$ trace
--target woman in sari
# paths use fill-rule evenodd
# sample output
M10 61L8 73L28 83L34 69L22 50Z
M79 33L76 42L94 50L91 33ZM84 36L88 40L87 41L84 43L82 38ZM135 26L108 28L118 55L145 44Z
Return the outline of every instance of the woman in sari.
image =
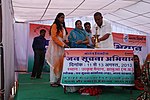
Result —
M68 38L70 45L71 48L87 48L87 44L89 43L88 36L87 32L83 29L81 20L77 20L75 23L75 29L73 29L70 33L69 37Z
M62 13L58 13L53 24L52 25L50 31L50 39L48 48L46 54L46 60L47 62L50 66L50 85L56 87L54 86L59 86L60 82L61 75L62 71L63 64L64 52L64 48L68 48L69 46L67 44L68 38L67 40L67 35L68 33L66 29L64 19L65 15Z
M134 55L133 59L134 57L133 61L134 59L134 78L135 80L139 79L139 78L141 75L140 62L138 55Z
M70 33L68 38L70 45L71 48L87 48L87 44L89 43L88 35L86 31L82 28L82 22L79 20L78 19L75 23L75 29L73 29ZM66 88L67 92L75 92L81 88L82 87L74 86L67 86Z
M138 56L139 55L135 55L133 56L134 66L134 77L135 89L142 90L144 89L144 86L141 80L141 71L140 64L140 60Z
M148 67L149 66L147 66L150 61L150 53L148 54L147 55L145 61L142 67L142 71L146 70L144 69Z
M142 67L142 79L146 85L150 80L150 53L148 54L147 54L146 58Z

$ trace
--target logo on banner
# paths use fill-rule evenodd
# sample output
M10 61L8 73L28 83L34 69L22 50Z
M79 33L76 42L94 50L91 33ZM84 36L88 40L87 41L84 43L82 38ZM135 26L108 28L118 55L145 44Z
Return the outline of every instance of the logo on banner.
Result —
M123 40L124 42L128 42L129 38L128 34L124 34L123 36Z

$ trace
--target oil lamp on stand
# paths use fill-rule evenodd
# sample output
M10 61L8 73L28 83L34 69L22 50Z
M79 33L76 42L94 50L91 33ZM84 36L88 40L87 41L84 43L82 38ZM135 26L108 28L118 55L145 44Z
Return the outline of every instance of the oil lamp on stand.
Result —
M96 27L96 32L94 36L94 48L99 48L98 42L98 38L100 35L99 36L97 30L98 32L98 27Z

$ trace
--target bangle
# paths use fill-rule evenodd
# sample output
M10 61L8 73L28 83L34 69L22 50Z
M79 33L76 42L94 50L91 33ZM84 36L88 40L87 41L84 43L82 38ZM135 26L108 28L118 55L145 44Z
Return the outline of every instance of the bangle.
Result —
M85 41L82 41L82 44L85 44L83 42Z

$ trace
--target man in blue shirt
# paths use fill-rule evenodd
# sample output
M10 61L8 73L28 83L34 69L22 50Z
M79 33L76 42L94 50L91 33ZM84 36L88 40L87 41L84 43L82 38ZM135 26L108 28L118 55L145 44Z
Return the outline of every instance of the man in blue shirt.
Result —
M46 39L44 38L45 36L46 30L42 29L40 31L40 35L34 38L32 46L34 53L34 63L32 71L31 79L36 78L34 77L39 78L41 78L41 73L43 68L45 57L46 47L45 49L46 43Z

